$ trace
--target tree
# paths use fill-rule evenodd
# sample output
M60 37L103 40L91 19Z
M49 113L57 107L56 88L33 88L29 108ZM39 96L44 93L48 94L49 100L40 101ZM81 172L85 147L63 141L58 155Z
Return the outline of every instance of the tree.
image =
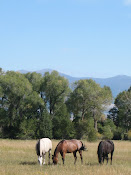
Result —
M49 114L46 110L45 108L45 113L44 111L42 115L37 121L36 127L37 125L36 130L36 137L38 138L47 137L52 138L52 122L51 118Z
M98 123L98 131L101 135L102 134L103 137L101 138L106 139L112 139L116 131L116 127L114 123L111 119L105 118L105 120Z
M25 76L29 81L32 85L33 91L35 91L39 93L40 93L40 89L42 80L42 75L38 73L34 72L30 73L30 72L26 74L25 75Z
M41 85L41 91L42 97L44 100L49 110L49 112L52 117L54 116L56 112L65 101L66 99L66 97L69 92L70 91L69 86L68 80L63 77L62 77L57 73L59 72L53 71L50 75L49 72L46 72L43 78L43 81Z
M83 139L88 138L89 141L93 141L96 140L96 130L94 128L94 122L93 118L89 117L91 118L87 118L83 120L80 119L80 117L76 117L73 121L74 126L75 130L75 135L76 133L75 137L78 139Z
M131 129L131 89L130 87L128 91L124 91L119 94L118 95L115 100L115 105L117 106L118 110L117 121L118 119L118 126L122 128L127 132Z
M55 116L52 121L53 123L53 138L58 139L70 139L74 138L75 132L72 121L71 121L69 117L63 117Z
M18 137L18 133L20 133L20 127L21 123L32 118L32 119L38 117L38 112L40 108L44 108L44 103L37 92L33 91L32 86L28 80L23 74L18 73L11 71L9 71L5 74L0 76L0 80L1 88L0 92L1 96L0 101L0 108L1 121L3 132L6 137L14 138ZM2 116L1 114L5 113Z
M118 111L118 108L115 106L109 110L109 115L108 113L107 118L113 121L116 126L119 126Z
M88 79L90 80L80 80L74 83L74 91L71 93L69 98L67 102L68 107L69 111L73 113L74 117L81 116L81 119L84 120L87 116L90 117L90 116L93 117L94 121L94 126L97 131L97 122L101 117L102 113L105 109L107 104L111 103L112 95L110 88L105 86L102 89L99 84L96 84L94 80Z
M7 72L6 75L1 76L0 81L3 93L2 97L1 102L3 108L8 111L9 121L9 125L13 125L13 122L11 121L15 120L18 115L21 117L22 117L22 113L19 109L19 108L22 104L21 102L26 98L27 94L32 92L32 87L28 81L22 74L11 71L12 72Z
M0 75L3 75L4 73L5 72L1 69L3 68L0 68Z
M114 134L114 139L126 139L128 138L127 134L128 132L131 128L131 87L126 91L122 91L124 92L119 93L115 100L115 107L114 107L109 111L108 118L112 120L116 126L117 128Z

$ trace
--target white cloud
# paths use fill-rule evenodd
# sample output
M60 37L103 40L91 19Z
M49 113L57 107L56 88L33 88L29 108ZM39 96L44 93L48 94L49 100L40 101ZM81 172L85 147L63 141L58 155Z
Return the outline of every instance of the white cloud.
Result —
M131 5L131 0L124 0L125 5Z

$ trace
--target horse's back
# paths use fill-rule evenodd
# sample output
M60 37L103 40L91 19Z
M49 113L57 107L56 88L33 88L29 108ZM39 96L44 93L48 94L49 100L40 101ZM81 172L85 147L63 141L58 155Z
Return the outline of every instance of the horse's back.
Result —
M52 149L52 141L48 138L43 138L39 140L36 147L38 148L37 155L43 156L41 155L44 154L50 150Z
M83 144L81 141L74 139L70 139L72 140L64 140L61 142L62 150L65 149L68 151L66 152L72 152L76 150L80 150L82 148Z
M114 145L113 141L109 140L107 141L110 145L111 152L115 151L114 150Z
M52 150L52 141L48 138L42 138L40 141L41 148L42 146L47 153L51 148Z
M82 148L83 144L80 140L74 139L70 140L75 144L77 145L77 149L80 150Z
M106 141L101 141L98 146L98 150L97 153L102 152L100 153L104 152L102 153L108 153L106 154L113 152L114 150L114 143L110 140Z
M113 149L114 148L114 144L113 141L109 140L107 142L112 145Z

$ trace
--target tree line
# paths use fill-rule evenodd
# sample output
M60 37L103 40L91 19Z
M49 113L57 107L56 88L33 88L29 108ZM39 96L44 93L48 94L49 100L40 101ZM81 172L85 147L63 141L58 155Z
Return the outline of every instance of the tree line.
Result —
M104 112L113 99L111 89L106 86L102 87L94 81L90 79L80 80L70 85L67 79L59 75L58 71L46 72L43 77L41 74L34 72L30 73L22 74L18 72L10 71L4 72L0 67L0 138L23 139L35 139L39 138L46 137L57 139L69 139L73 138L82 139L87 139L91 141L99 138L102 139L130 139L131 135L131 88L127 91L122 92L116 97L115 102L115 107L110 110L108 115L106 118Z

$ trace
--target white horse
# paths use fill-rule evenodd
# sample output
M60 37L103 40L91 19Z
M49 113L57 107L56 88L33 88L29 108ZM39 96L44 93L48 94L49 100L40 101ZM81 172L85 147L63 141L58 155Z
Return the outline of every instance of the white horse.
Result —
M38 161L40 164L41 166L42 164L42 159L44 158L43 164L45 164L45 158L46 152L48 152L49 160L49 165L50 163L50 157L52 146L52 141L48 138L43 138L39 140L36 145L36 152L38 156Z

